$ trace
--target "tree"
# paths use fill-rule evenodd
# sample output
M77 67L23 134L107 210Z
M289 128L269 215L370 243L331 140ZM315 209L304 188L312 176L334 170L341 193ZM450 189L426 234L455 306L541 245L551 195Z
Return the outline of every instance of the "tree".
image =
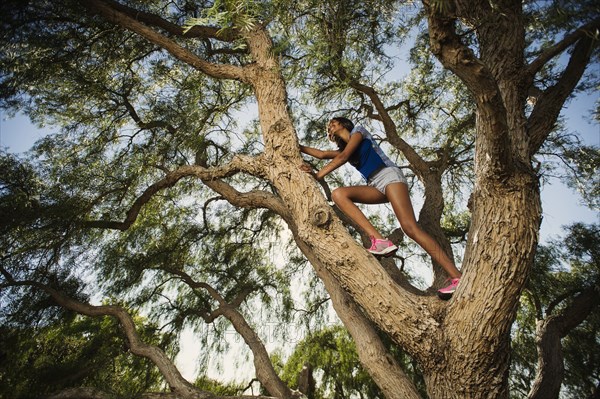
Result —
M282 377L291 387L297 387L302 392L306 393L308 397L317 398L331 397L338 398L347 398L356 396L374 398L381 397L381 394L371 379L361 366L351 338L347 332L340 325L319 331L299 342L283 369ZM319 385L316 384L315 377L318 373Z
M3 360L0 369L0 398L23 398L44 397L75 386L95 387L110 395L121 397L134 397L146 392L159 389L161 380L153 364L142 358L130 355L118 332L117 324L110 318L94 319L72 316L51 325L25 329L5 326L1 328L2 351L0 356ZM155 331L151 330L143 333L144 339L155 344L159 344L154 338Z
M310 398L339 398L356 397L379 398L384 397L372 379L362 366L351 337L342 326L331 326L315 332L299 342L283 367L282 377L291 387L296 387ZM409 358L400 353L394 353L393 355L406 371L411 373L411 380L416 381L422 380L421 373L412 366ZM419 383L419 392L424 387Z
M151 315L177 332L184 326L225 317L251 348L257 378L271 396L286 398L296 395L277 374L248 316L253 299L286 316L290 307L289 274L275 269L256 242L275 237L284 224L325 288L337 314L353 338L360 361L386 397L419 398L420 393L378 335L382 333L419 365L429 397L508 397L509 333L533 262L541 216L539 184L535 158L552 133L562 108L581 82L587 83L586 68L597 61L598 8L591 1L574 4L507 1L422 1L422 8L394 1L296 2L217 1L212 3L94 0L66 1L4 2L0 85L5 108L27 112L34 120L62 126L62 133L38 143L35 173L9 175L2 190L10 211L3 243L2 289L13 304L27 295L30 301L51 298L58 306L89 316L112 316L120 322L132 352L154 361L173 393L182 397L211 397L184 380L164 351L141 340L126 307L90 304L75 270L88 267L96 272L104 295L117 295L131 306L153 305ZM444 218L444 184L473 176L469 199L470 219L462 268L464 279L450 302L444 302L414 286L388 261L380 262L363 249L322 194L320 185L299 169L298 130L305 100L323 115L307 127L314 129L330 115L321 108L345 110L380 123L388 141L422 186L425 200L418 222L451 254L452 248L443 226L465 237L460 218ZM424 79L417 85L379 79L392 64L385 50L395 39L408 41L411 24L417 27L413 58L428 60L415 75ZM258 120L254 129L237 132L237 116L251 100L257 104ZM411 143L407 132L424 133L429 127L437 131L423 149ZM428 125L418 122L425 115L438 112L448 116ZM311 82L301 96L289 97L288 92L303 85L306 78ZM434 289L446 278L435 264ZM440 78L432 54L445 69ZM404 96L401 90L415 87L421 91ZM440 81L440 90L427 84Z
M516 324L518 332L513 341L513 374L516 397L521 397L528 392L530 398L558 397L562 382L571 397L583 398L598 395L599 372L598 339L597 333L600 297L598 293L600 264L596 242L599 231L599 224L587 225L579 223L567 227L567 235L564 240L552 242L550 246L542 247L537 252L531 278L524 293Z

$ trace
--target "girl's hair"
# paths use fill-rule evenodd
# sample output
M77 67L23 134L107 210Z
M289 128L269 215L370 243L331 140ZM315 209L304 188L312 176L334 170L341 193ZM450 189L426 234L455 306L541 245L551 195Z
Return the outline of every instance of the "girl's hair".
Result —
M329 121L336 121L349 131L351 132L354 128L354 123L350 120L348 118L342 117L334 117ZM337 144L339 151L343 151L346 145L346 144L343 140L338 137L328 135L329 139Z
M330 120L334 120L339 123L350 132L354 129L354 123L347 118L343 117L334 117ZM337 144L339 152L345 149L347 143L340 138L336 136L329 136L329 139ZM349 159L349 163L355 166L358 164L358 157L357 159L358 154L356 152L351 155Z
M340 123L344 128L348 129L348 131L352 131L354 128L354 123L350 120L344 117L334 117L330 120L334 120Z

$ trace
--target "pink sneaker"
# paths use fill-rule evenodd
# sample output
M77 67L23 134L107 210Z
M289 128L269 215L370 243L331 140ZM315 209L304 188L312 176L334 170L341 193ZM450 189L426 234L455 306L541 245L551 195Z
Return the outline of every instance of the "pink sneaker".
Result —
M455 278L453 279L449 279L450 283L449 285L445 287L438 290L438 296L442 299L446 299L444 300L450 299L452 295L456 289L460 281L460 278Z
M396 251L399 248L388 239L376 239L371 235L371 240L372 244L368 251L375 255L390 255Z

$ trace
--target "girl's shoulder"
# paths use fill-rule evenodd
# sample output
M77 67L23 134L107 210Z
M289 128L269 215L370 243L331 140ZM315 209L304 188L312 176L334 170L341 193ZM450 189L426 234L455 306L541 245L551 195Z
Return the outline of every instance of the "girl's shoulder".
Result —
M351 137L354 134L359 133L362 135L363 139L367 139L371 140L371 135L368 131L367 129L360 125L356 125L352 130L350 133Z

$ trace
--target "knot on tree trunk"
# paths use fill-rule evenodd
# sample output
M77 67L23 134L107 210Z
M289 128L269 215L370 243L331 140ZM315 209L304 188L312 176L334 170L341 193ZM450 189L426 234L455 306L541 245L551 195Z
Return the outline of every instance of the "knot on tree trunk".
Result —
M269 134L275 133L279 133L283 132L286 128L286 122L284 119L280 119L270 126L269 130Z
M291 132L293 128L290 124L290 122L282 118L273 123L269 128L268 133L265 137L265 143L267 148L272 148L273 150L277 150L277 154L283 157L286 161L291 158L298 155L297 143L293 139Z
M328 208L320 207L315 210L312 216L312 222L315 226L320 227L324 227L328 225L331 220L331 214L329 209Z

